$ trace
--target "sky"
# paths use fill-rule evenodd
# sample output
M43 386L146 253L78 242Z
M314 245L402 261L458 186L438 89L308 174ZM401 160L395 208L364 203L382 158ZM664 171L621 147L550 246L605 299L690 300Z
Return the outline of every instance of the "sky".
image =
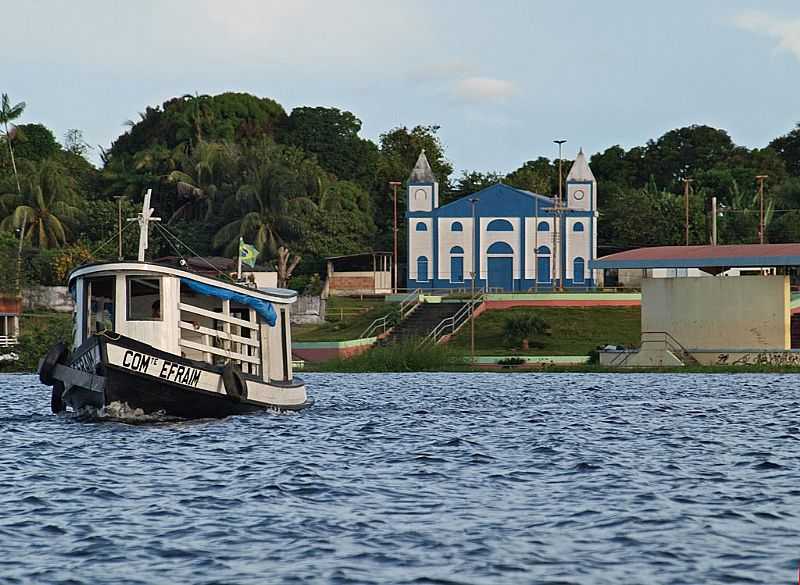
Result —
M556 157L555 139L566 139L564 156L571 159L579 147L592 154L618 143L628 149L683 125L706 124L726 129L738 145L762 147L800 122L800 4L798 0L672 0L668 2L564 0L557 1L389 0L136 0L33 0L4 6L4 38L0 56L0 91L28 104L22 122L40 122L53 129L59 141L69 128L81 129L88 143L106 148L139 113L176 95L243 91L277 100L288 111L297 106L327 106L352 111L363 121L362 135L371 139L396 126L438 125L447 156L457 170L509 171L538 156Z

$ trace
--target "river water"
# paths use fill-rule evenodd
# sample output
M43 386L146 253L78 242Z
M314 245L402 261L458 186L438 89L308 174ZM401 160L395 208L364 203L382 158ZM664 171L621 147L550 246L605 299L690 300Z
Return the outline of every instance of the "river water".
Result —
M7 584L275 584L288 583L474 584L796 583L800 548L800 377L788 375L554 375L551 374L306 374L316 405L303 413L287 415L268 413L210 421L131 424L106 420L84 421L49 414L49 392L34 376L0 375L0 582Z

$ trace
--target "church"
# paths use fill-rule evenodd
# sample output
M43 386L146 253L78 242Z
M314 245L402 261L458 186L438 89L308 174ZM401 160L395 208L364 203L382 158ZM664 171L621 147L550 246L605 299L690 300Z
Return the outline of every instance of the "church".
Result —
M557 197L549 197L499 183L440 207L438 182L423 151L409 177L407 195L408 272L406 285L410 289L470 289L474 278L475 289L493 292L522 292L559 289L586 289L596 285L597 279L589 267L597 252L597 183L581 149L566 178L566 201L560 203Z

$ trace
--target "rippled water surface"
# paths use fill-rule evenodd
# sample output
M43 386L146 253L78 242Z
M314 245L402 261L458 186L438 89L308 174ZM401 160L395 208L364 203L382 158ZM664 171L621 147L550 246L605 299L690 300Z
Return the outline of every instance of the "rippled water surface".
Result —
M796 583L800 536L800 393L797 376L449 374L363 375L306 374L316 406L298 415L259 414L212 421L135 424L106 421L87 422L49 414L49 392L32 376L0 376L0 583L256 584L269 583L504 584L557 583Z

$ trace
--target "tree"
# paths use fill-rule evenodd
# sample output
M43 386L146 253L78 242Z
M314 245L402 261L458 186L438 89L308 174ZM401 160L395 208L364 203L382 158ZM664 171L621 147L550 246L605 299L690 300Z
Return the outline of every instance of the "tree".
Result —
M542 318L537 315L531 314L522 314L509 317L505 320L503 330L506 341L515 345L520 344L522 350L528 350L530 345L530 340L532 337L544 334L548 330L548 325Z
M768 145L770 149L774 150L785 163L787 171L794 177L800 177L800 123L798 123L796 128L784 135L775 139Z
M289 249L284 246L280 246L277 251L277 259L275 265L277 275L278 287L283 288L289 287L288 286L289 281L292 277L293 272L301 260L301 257L296 255L292 256L289 251Z
M84 139L82 130L76 129L70 129L65 133L64 140L64 150L68 152L82 157L86 155L90 148L89 144Z
M12 141L14 137L14 125L9 131L9 123L21 116L26 106L25 102L20 102L11 107L8 94L3 93L0 105L0 122L3 126L3 135L8 146L11 161L16 183L18 194L22 193L12 145Z
M25 162L21 192L0 195L0 206L7 214L0 224L0 229L7 231L24 229L23 238L42 248L56 248L65 245L69 239L70 227L76 223L79 213L76 203L77 196L72 178L65 174L62 167L52 160L47 160L40 163Z
M315 155L322 167L340 179L354 181L364 186L369 186L374 179L374 171L378 156L378 147L372 142L358 136L362 123L353 113L335 108L313 107L298 107L292 111L287 121L286 142L302 149L309 154Z
M540 157L535 160L526 162L519 168L506 176L505 181L510 185L517 188L548 196L550 196L558 191L558 169L557 162L553 163L545 157ZM564 165L565 170L570 167Z
M298 235L302 219L315 210L318 204L315 200L327 179L317 166L306 159L302 151L289 147L283 147L270 143L266 143L250 153L249 167L245 171L245 182L238 189L235 198L228 202L226 212L237 217L221 227L214 238L214 246L222 249L231 256L237 252L239 237L243 237L269 256L275 256L278 248L289 238Z
M16 147L15 152L15 156L19 159L25 159L31 161L40 161L57 156L61 152L61 148L51 130L42 124L33 123L31 124L24 124L17 126L17 134L15 138Z
M192 218L202 217L206 221L212 216L219 191L225 176L238 162L238 151L234 145L227 143L211 143L203 141L199 143L190 157L178 164L182 170L173 170L166 177L167 181L175 186L178 208L170 215L169 224L179 217Z

